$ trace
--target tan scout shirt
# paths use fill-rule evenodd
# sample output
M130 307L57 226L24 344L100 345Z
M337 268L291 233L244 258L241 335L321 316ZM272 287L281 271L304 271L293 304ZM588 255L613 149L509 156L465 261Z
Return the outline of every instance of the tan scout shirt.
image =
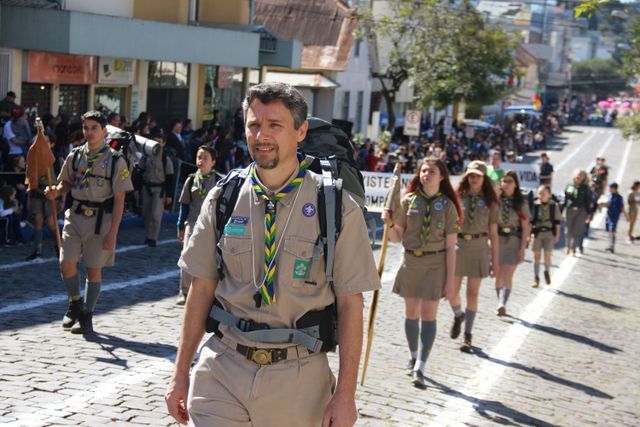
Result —
M216 181L214 171L208 178L205 184L205 193L204 197L200 197L200 192L195 182L195 174L189 176L186 180L179 199L180 204L189 204L189 213L186 219L187 223L193 226L195 224L199 214L204 200L206 196L215 185Z
M488 233L490 225L499 223L500 207L496 204L495 204L489 208L485 200L481 198L477 198L473 214L473 223L470 218L471 201L471 194L461 198L461 202L465 216L465 220L461 228L461 233L470 234Z
M550 202L544 204L536 200L535 204L534 209L538 208L538 217L536 223L532 226L538 227L542 227L553 228L554 226L551 221L551 209L555 209L554 218L557 222L561 220L561 213L558 204ZM533 221L534 213L531 213L531 217Z
M88 201L101 202L110 198L116 193L132 191L133 188L125 160L120 155L114 169L113 175L111 178L112 165L114 150L110 149L94 162L91 172L93 176L89 176L89 187L80 189L80 181L87 167L87 156L82 148L78 147L72 151L66 158L61 171L58 177L58 181L65 181L72 184L71 195L74 199ZM73 166L74 154L76 150L80 150L80 154L76 157L76 170L74 173Z
M501 198L502 205L500 208L500 212L498 224L499 228L503 228L508 227L514 230L522 225L521 219L518 211L513 208L508 209L508 215L505 215L506 208L504 198ZM530 212L528 204L525 199L520 209L520 213L528 220L530 220ZM505 223L505 217L506 216L507 220Z
M268 324L273 328L294 328L297 320L309 311L320 310L333 303L336 296L345 296L381 288L362 212L347 192L343 192L342 215L342 230L335 249L333 290L325 280L323 256L318 267L317 285L307 284L303 277L309 268L315 242L320 233L317 208L317 190L321 182L321 176L308 171L302 186L288 194L278 202L276 219L277 237L275 303L256 308L254 297L264 277L264 229L265 201L256 195L248 178L241 189L233 215L227 224L225 233L219 242L216 236L215 204L223 188L217 187L208 194L194 228L193 234L177 265L193 276L216 281L219 276L216 267L216 245L220 244L224 259L224 278L217 285L216 296L226 310L238 317ZM260 346L221 324L221 333L247 345ZM288 182L298 174L297 169ZM269 347L278 346L270 343Z
M410 250L435 251L444 250L446 247L446 236L450 234L454 234L458 232L457 224L458 216L454 203L450 199L443 195L434 200L431 204L431 215L429 231L424 244L421 238L423 223L427 206L427 200L423 197L416 193L409 193L402 198L399 211L394 216L394 222L398 225L404 228L404 232L402 241L405 249Z
M174 171L173 164L169 156L163 156L163 150L161 148L156 155L144 156L141 161L141 166L143 169L143 179L145 183L156 184L160 184L164 183L167 175L173 175ZM163 165L163 159L165 164Z

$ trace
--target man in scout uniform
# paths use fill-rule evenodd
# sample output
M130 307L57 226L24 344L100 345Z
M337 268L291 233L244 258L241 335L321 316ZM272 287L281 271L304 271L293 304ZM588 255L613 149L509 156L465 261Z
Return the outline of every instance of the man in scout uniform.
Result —
M347 193L343 191L341 233L335 247L332 284L326 276L323 257L314 258L314 248L320 232L318 193L322 178L307 170L307 159L297 158L297 144L304 139L308 127L306 101L296 89L284 83L263 83L250 88L243 105L248 148L254 162L247 171L234 208L221 237L216 232L216 200L222 196L223 186L217 186L206 198L189 243L182 255L178 265L193 277L185 308L185 314L175 369L165 397L170 414L181 424L190 422L197 426L227 425L242 426L352 426L356 421L355 388L362 341L362 292L378 289L380 285L369 243L362 211ZM335 303L337 307L337 333L340 345L340 369L337 385L328 365L324 347L299 344L312 336L303 330L305 318L309 325L319 324L310 317L326 318L327 309ZM189 370L210 310L220 322L219 332L206 342L189 380ZM281 332L285 336L279 341L273 337ZM214 297L219 306L211 310ZM222 256L220 271L215 265Z
M143 205L142 210L146 237L144 243L151 247L155 247L160 231L164 208L172 202L172 194L174 187L174 170L172 161L164 151L165 149L166 139L160 128L152 130L151 138L159 142L162 146L158 153L154 155L145 155L140 163L143 170L143 180L144 182L142 192Z
M86 142L82 145L73 149L66 159L58 178L59 184L46 188L45 193L47 198L54 199L69 192L72 200L71 208L65 212L65 220L62 235L62 248L60 254L60 264L63 280L66 286L69 299L69 307L63 319L63 328L70 329L72 333L87 334L93 332L92 317L100 291L102 279L101 268L114 265L116 239L123 212L125 193L133 189L125 160L105 142L106 130L106 119L99 111L89 111L82 116L83 124L83 132ZM84 304L80 296L80 281L77 269L77 264L81 256L87 271ZM79 320L79 327L71 328Z

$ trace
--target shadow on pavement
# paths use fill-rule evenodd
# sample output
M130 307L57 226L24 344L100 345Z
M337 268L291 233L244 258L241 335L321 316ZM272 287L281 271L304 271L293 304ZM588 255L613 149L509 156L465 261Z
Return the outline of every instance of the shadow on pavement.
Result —
M473 404L474 410L480 415L488 420L500 424L511 425L516 424L547 427L553 427L554 425L514 409L505 406L502 402L491 400L480 399L467 395L437 381L427 378L427 380L442 392L442 393L462 399Z
M622 352L622 350L616 347L611 346L581 335L565 331L554 327L541 325L528 322L519 318L507 315L507 317L511 317L513 320L518 322L522 325L532 329L548 333L552 335L572 340L579 343L587 345L608 353L615 353Z
M559 290L551 290L561 296L577 300L578 301L598 305L604 308L610 309L616 311L621 311L626 310L626 308L615 304L609 303L604 301L583 296L578 294L570 293Z
M163 358L173 361L177 350L175 346L164 344L143 342L128 340L112 335L100 333L95 333L88 335L82 335L86 341L96 343L107 353L111 356L110 358L102 357L98 357L97 360L103 362L108 363L127 368L127 359L123 359L115 354L115 350L124 349L144 355Z
M516 362L509 362L492 357L481 350L481 349L474 347L473 354L481 358L486 359L494 363L507 367L523 371L533 375L535 375L544 380L549 381L581 391L590 396L605 399L613 399L613 396L610 395L590 386L563 378L539 368L527 366Z

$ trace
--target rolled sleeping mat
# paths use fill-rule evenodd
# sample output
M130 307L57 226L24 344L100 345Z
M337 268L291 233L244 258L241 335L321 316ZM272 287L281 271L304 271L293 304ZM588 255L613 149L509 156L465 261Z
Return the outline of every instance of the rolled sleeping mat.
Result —
M149 139L139 135L134 135L137 150L145 155L150 156L155 156L159 153L161 148L161 144L154 140ZM111 125L107 125L107 130L109 134L114 134L118 132L125 132L121 129Z

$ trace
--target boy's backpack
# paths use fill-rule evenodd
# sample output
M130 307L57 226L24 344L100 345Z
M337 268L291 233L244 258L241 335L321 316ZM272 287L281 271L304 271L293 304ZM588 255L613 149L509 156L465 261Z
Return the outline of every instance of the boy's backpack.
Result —
M137 151L135 143L135 136L131 133L121 129L113 128L118 130L110 131L107 135L107 142L111 148L122 153L122 155L126 162L130 174L136 162L136 153Z

